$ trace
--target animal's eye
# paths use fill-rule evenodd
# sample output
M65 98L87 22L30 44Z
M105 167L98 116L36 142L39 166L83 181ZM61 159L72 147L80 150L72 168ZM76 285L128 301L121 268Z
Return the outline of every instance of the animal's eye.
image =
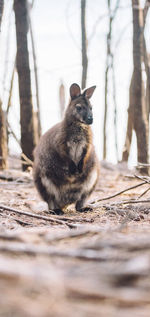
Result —
M78 104L77 103L76 108L79 113L81 110L82 109L80 104Z

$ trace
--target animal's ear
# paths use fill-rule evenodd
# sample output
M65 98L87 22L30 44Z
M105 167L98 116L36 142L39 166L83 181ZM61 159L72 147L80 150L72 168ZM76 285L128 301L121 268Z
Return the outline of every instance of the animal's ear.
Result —
M83 94L86 98L90 99L91 98L96 87L97 86L93 86L85 90Z
M81 96L81 90L78 84L74 83L73 83L70 88L70 95L71 99L73 99L79 96L80 94Z

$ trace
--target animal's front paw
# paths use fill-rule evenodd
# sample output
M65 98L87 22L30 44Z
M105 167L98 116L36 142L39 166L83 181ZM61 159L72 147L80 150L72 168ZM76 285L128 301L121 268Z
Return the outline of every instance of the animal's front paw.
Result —
M93 208L89 206L90 207L86 206L88 207L84 207L77 211L82 212L89 212L93 211Z
M92 205L91 207L90 205L83 207L84 203L84 201L83 200L79 200L76 204L76 206L75 206L77 211L82 212L89 212L93 211Z
M63 215L65 213L60 209L55 209L52 211L51 209L50 212L51 214L56 215Z

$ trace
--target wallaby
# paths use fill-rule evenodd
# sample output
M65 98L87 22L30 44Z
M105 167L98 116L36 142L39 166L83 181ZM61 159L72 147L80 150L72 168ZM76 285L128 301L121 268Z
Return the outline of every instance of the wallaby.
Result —
M57 215L63 213L63 209L70 204L75 203L75 207L78 212L87 211L88 208L84 207L85 201L94 189L98 179L99 171L99 166L92 140L92 132L90 126L93 121L92 107L89 100L92 96L96 86L86 89L82 94L79 85L73 83L70 88L70 95L71 99L65 113L64 118L61 122L57 124L47 131L41 138L39 143L34 152L34 170L33 168L34 181L38 191L43 199L48 203L49 209L54 211Z

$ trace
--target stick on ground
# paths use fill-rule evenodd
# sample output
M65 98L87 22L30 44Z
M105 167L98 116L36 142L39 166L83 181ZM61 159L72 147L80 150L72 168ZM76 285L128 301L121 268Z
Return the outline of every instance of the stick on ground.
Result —
M141 186L146 184L148 182L146 180L144 181L143 182L133 186L129 187L124 190L118 192L110 196L105 197L97 200L95 201L90 202L90 204L92 204L102 201L110 199L120 195L123 193L133 189Z
M40 219L51 222L55 222L62 225L66 225L70 228L76 228L76 225L74 224L70 224L67 222L63 220L61 220L51 217L41 215L32 213L30 212L24 211L20 211L20 210L9 207L8 206L0 205L0 210L5 210L13 212L19 214L24 215L35 218Z

